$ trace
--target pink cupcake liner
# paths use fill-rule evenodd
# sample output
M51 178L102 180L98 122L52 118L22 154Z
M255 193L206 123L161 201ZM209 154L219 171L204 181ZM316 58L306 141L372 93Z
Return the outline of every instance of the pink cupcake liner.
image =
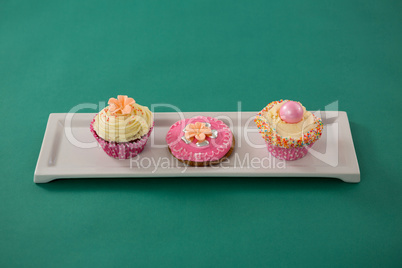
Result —
M117 159L128 159L134 157L143 151L145 147L149 137L153 129L154 123L148 133L140 138L133 141L120 143L118 142L109 142L99 137L93 127L95 120L95 116L90 125L90 130L95 138L107 155Z
M314 144L311 144L307 146L292 148L283 148L267 143L267 147L269 152L275 157L282 160L292 161L295 160L302 158L307 155L308 151L308 149Z

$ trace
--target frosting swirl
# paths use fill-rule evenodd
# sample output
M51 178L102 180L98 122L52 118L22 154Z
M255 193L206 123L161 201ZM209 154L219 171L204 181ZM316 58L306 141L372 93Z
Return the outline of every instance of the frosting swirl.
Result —
M129 104L132 109L129 113L125 114L116 115L115 110L111 111L110 106L104 108L96 115L94 124L93 126L98 136L107 141L112 142L129 142L140 138L148 133L153 124L153 116L150 110L146 107L133 102ZM127 106L126 111L129 110Z

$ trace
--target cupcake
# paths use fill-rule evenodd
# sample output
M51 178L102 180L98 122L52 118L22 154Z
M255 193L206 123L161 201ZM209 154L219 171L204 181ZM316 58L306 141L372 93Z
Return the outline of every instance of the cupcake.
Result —
M269 103L264 109L257 114L255 121L260 133L266 142L269 152L277 158L287 160L296 160L303 157L307 154L308 150L321 136L323 128L323 124L321 118L316 117L315 115L308 111L298 102L287 100L282 100Z
M126 96L119 95L117 99L111 97L108 102L109 105L100 111L93 119L90 125L90 130L104 151L110 156L119 159L126 159L138 155L144 148L150 135L154 125L153 116L150 110L146 107L135 103L134 99Z
M193 118L180 120L172 125L167 133L166 140L170 153L181 162L191 166L204 166L218 164L231 155L235 142L234 137L229 127L225 123L215 118L202 116L198 116Z

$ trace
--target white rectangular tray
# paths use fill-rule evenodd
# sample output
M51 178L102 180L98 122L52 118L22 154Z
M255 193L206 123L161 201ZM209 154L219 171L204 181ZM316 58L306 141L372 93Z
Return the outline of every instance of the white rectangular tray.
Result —
M138 156L130 160L118 160L107 156L97 144L89 129L89 125L95 114L82 113L72 114L50 114L34 176L34 183L46 183L55 179L91 178L156 177L324 177L337 178L347 182L356 183L360 181L360 173L354 147L349 124L346 112L328 111L314 113L323 118L324 128L323 135L313 146L304 158L293 161L285 161L274 158L268 151L253 121L257 112L190 112L184 113L185 119L200 115L216 117L228 124L234 134L236 141L235 149L229 159L218 166L202 167L189 167L179 162L171 156L167 148L165 137L170 126L181 118L178 113L154 113L155 125L154 130L143 152Z

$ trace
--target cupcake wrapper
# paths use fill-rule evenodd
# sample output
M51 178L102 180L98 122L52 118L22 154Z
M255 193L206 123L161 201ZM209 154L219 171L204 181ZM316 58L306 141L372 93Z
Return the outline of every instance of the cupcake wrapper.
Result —
M309 146L307 146L296 148L283 148L267 143L268 151L275 157L282 160L292 161L295 160L302 158L308 153L308 149L314 144L310 144Z
M154 123L147 134L143 136L139 139L133 141L120 143L116 142L109 142L99 137L93 127L95 121L95 117L90 124L90 130L95 138L107 155L117 159L128 159L134 157L143 151L145 147L149 137L153 129Z

